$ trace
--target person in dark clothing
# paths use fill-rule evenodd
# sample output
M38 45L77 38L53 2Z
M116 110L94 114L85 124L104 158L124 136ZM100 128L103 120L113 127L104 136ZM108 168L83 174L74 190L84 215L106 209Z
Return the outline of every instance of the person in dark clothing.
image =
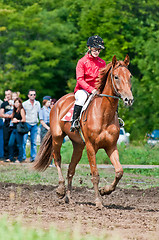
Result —
M10 121L10 115L6 113L8 113L11 109L13 107L9 104L9 100L11 100L11 90L6 90L5 93L5 101L2 103L0 111L0 116L1 118L5 118L5 120L3 126L3 134L4 150L4 159L5 161L9 161L9 157L8 144L10 136L10 127L9 129Z
M15 141L17 142L18 150L18 160L15 161L18 162L22 162L23 154L23 135L18 133L17 128L17 124L20 122L26 122L25 111L22 104L22 100L20 98L16 98L14 102L13 114L12 112L11 117L11 121L13 124L13 129L11 133L8 146L9 148L9 157L10 161L14 161L14 149Z
M4 149L3 144L3 120L4 119L0 118L0 160L3 160L4 154L4 152L3 147ZM0 107L1 109L1 104L4 102L0 99Z

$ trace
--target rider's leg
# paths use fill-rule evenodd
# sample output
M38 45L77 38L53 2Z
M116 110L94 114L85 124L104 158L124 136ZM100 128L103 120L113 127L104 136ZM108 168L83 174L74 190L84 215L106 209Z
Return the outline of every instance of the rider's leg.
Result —
M76 98L74 109L72 121L70 131L73 132L74 132L77 127L77 121L76 121L80 115L80 113L85 102L87 98L88 94L85 90L78 90L75 94L75 100Z
M76 120L77 120L80 115L80 114L82 107L83 106L75 105L74 108L73 116L70 130L72 132L74 132L77 126Z

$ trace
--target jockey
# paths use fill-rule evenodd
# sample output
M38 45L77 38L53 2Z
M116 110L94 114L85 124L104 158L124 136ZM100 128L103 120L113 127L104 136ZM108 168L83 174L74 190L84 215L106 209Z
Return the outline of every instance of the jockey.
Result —
M102 49L104 49L104 43L102 38L97 35L88 38L87 44L88 50L87 54L78 61L76 69L76 76L77 82L74 90L75 96L75 103L73 116L70 131L74 132L77 127L78 129L78 124L76 120L77 120L80 115L81 110L88 96L96 92L95 85L95 83L99 73L99 69L104 68L106 65L105 61L98 57L101 50Z

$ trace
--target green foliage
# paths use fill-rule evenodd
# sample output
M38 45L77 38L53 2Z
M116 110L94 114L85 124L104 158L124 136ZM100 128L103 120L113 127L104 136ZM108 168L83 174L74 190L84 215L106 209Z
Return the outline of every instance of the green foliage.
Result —
M72 61L73 54L74 50L73 37L74 26L70 23L66 21L67 13L67 9L61 7L60 9L54 9L51 11L46 11L46 9L41 7L38 3L35 3L22 9L17 9L15 4L15 9L6 11L5 9L1 11L2 25L1 30L2 35L0 43L1 44L2 54L0 61L1 65L0 70L0 81L3 85L3 92L5 87L14 90L20 89L21 93L27 93L29 88L33 88L37 89L38 95L50 95L58 97L62 96L65 92L66 83L70 76L70 74L75 66Z
M0 5L0 47L1 51L0 62L0 96L3 100L4 89L10 88L14 91L20 91L22 97L26 96L29 88L33 88L37 89L37 96L40 101L44 95L49 95L58 98L73 90L75 85L75 68L77 61L86 53L86 43L89 36L96 34L100 35L104 39L106 50L102 52L100 56L108 63L112 60L113 55L117 55L117 59L124 59L128 52L131 61L129 67L134 77L132 83L134 97L135 101L132 107L128 109L120 102L119 112L120 116L124 119L126 130L131 133L131 139L143 139L146 132L159 128L158 94L159 88L159 47L158 43L159 39L159 2L156 0L149 0L145 1L131 0L126 1L122 0L115 1L111 0L92 0L88 2L83 0L63 0L65 1L39 0L35 1L31 0L16 1L8 0L1 0Z

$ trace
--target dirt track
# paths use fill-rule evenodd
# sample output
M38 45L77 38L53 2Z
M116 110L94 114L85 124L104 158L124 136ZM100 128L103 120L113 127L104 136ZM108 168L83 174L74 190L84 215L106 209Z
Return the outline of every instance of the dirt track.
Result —
M75 199L76 203L72 205L65 204L63 200L56 199L55 186L48 186L36 185L34 186L0 183L0 215L7 213L10 219L20 218L25 225L47 228L52 224L61 230L71 228L72 230L77 229L84 233L88 233L92 232L97 235L103 232L107 232L116 236L120 236L120 239L157 240L159 239L159 188L155 188L144 190L140 190L136 188L130 189L118 189L109 196L103 197L104 208L100 211L95 209L95 205L93 203L94 197L94 193L93 189L81 187L77 187L73 189L73 199ZM118 239L114 237L111 239Z

